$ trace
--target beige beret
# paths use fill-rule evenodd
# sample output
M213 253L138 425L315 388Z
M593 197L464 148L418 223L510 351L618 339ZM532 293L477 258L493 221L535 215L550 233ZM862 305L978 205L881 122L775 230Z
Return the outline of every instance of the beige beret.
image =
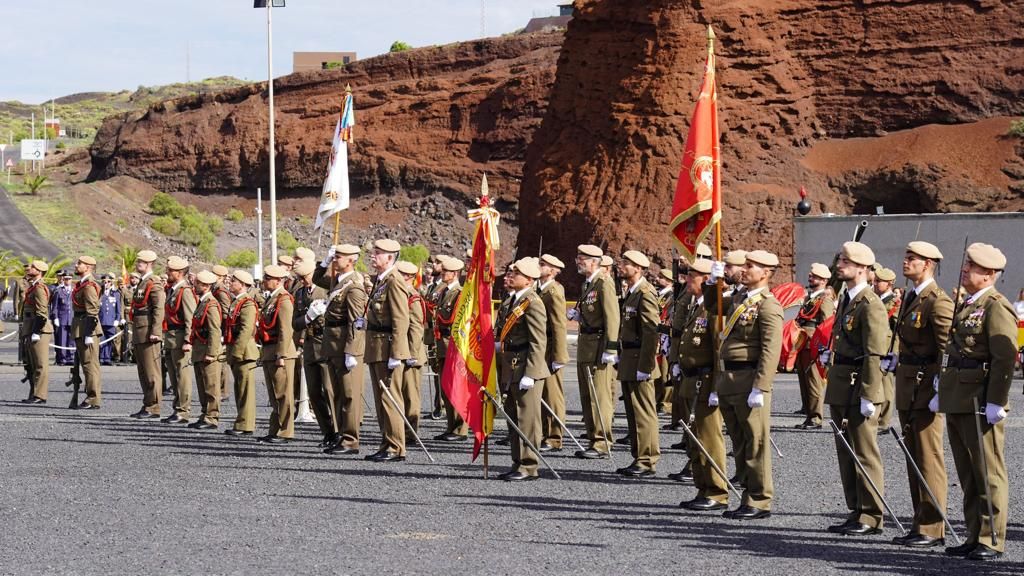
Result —
M690 270L698 273L706 275L711 273L713 264L711 260L702 258L694 261L690 266Z
M614 261L611 257L607 255L602 255L600 262L600 266L605 267L609 267L614 265Z
M1005 268L1007 260L1004 254L997 248L989 244L979 243L973 243L967 249L967 256L974 264L990 270L1000 271Z
M269 265L264 268L264 277L269 278L280 279L284 278L288 275L288 271L281 266L277 265Z
M882 270L883 266L876 260L874 264L870 266L871 271L876 274L880 271Z
M672 273L671 267L662 267L659 272L660 276L665 279L670 281L674 280Z
M540 278L539 259L535 257L525 257L515 262L514 266L517 272L532 279Z
M206 270L201 270L196 276L196 281L203 284L210 285L216 284L218 280L217 275L210 271Z
M313 273L316 267L316 263L311 259L309 260L304 260L293 268L294 273L298 276L303 277L309 275Z
M642 253L635 250L629 250L623 253L623 258L643 268L646 268L650 266L650 260Z
M30 266L41 272L46 272L49 267L47 263L43 261L39 260L32 260L29 265Z
M141 280L142 275L137 272L132 272L129 276L132 278L139 279Z
M598 247L594 245L588 244L582 244L578 246L577 250L579 254L589 257L600 257L604 255L603 251Z
M176 256L170 256L167 261L167 270L183 270L189 267L188 261L183 258Z
M815 262L811 265L811 269L810 273L820 278L825 279L830 279L832 275L830 269L826 266L824 264Z
M213 274L220 277L224 277L228 275L229 271L227 267L219 264L213 266L211 270Z
M247 286L252 286L254 282L253 276L247 271L239 269L234 271L232 277Z
M551 266L560 269L564 269L565 267L564 263L556 257L550 254L543 254L540 258L540 262Z
M348 244L341 244L333 247L334 253L341 255L359 255L361 251L359 247L354 245Z
M313 261L316 257L314 251L308 248L300 246L294 250L294 257L306 261Z
M741 266L746 263L747 252L742 250L734 250L726 253L724 260L725 264Z
M78 262L80 262L89 265L95 266L97 262L93 257L87 255L83 255L78 258Z
M137 253L136 259L140 261L150 263L156 261L157 255L154 251L148 250L143 250Z
M881 281L888 282L893 282L896 278L896 273L891 269L882 267L883 268L876 272L876 279Z
M282 254L278 256L277 262L279 265L292 266L294 265L294 259L290 256L286 254Z
M913 241L907 244L906 251L928 259L936 260L937 261L942 260L943 256L937 247L931 243L920 241Z
M464 262L456 258L446 258L442 263L442 270L450 272L456 272L461 271L464 267Z
M451 258L451 256L446 254L438 254L433 257L433 261L439 263L440 263L447 259Z
M410 262L406 261L399 261L396 265L396 269L402 274L415 276L419 272L419 268L414 264Z
M779 264L779 258L774 254L764 250L754 250L756 251L747 252L745 256L746 261L751 262L766 267L777 267Z
M391 239L379 239L372 244L374 248L380 251L390 253L397 253L400 251L401 247L400 243Z
M697 245L695 253L697 257L710 258L712 257L712 251L710 247L706 244L702 242Z
M871 248L864 244L858 242L848 241L843 244L842 248L841 255L851 262L859 265L871 267L875 264L875 256Z

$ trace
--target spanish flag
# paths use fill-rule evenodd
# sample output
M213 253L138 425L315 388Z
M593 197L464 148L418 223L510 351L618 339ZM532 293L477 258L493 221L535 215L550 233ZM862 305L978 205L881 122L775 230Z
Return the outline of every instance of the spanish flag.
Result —
M475 222L472 252L466 279L455 308L450 341L442 378L442 388L454 407L473 431L475 439L473 455L475 461L487 436L492 432L495 409L482 390L486 389L493 396L497 396L497 378L491 297L492 285L495 275L494 252L499 246L497 227L500 217L497 211L490 207L486 177L484 175L478 209L469 211L469 220Z

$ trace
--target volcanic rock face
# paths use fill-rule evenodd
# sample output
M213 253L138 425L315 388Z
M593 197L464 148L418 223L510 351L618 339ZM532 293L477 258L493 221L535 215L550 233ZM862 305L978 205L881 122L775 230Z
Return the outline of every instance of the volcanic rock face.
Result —
M520 227L519 253L532 255L539 245L571 261L577 244L588 240L616 253L625 247L644 250L664 261L669 255L668 221L683 147L706 56L708 23L715 28L722 144L725 247L770 248L791 262L791 220L800 186L807 186L815 212L872 212L880 204L889 212L1022 209L1020 158L1011 139L1004 137L1009 118L998 118L959 130L927 124L964 124L1024 113L1024 2L1017 0L936 0L872 1L768 0L757 2L685 0L576 0L576 14L568 27L546 115L528 151L520 196L520 219L537 225ZM847 138L861 138L845 148L827 148ZM922 158L916 150L930 141Z

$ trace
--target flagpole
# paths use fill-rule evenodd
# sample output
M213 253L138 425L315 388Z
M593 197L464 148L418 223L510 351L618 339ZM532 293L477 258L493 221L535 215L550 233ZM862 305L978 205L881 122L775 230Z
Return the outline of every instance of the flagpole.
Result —
M340 211L335 213L335 217L333 238L333 242L332 246L337 245L339 240L340 218Z
M716 330L719 337L723 330L723 302L724 282L724 278L718 278L716 283L717 299L716 322ZM715 224L716 249L715 254L715 259L720 262L723 260L722 251L722 238L721 215L719 217ZM714 43L716 36L710 23L707 30L708 48L708 62L714 67ZM721 194L720 186L715 188L714 193L720 197L716 199L716 205L721 206L720 194ZM717 146L719 142L715 141L712 145ZM721 165L716 168L721 171Z

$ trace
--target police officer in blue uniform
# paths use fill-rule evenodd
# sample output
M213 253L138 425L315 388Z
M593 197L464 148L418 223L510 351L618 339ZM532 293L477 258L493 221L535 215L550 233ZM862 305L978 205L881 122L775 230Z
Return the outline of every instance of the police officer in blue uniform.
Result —
M120 291L115 286L113 277L110 273L102 275L103 290L100 296L100 304L99 319L103 332L103 343L100 347L99 355L101 365L112 365L114 343L112 338L123 321L123 302Z
M56 365L72 365L74 360L74 341L71 335L72 309L71 305L72 283L72 275L66 270L59 271L59 284L51 290L50 316L54 329L54 337L56 349Z

